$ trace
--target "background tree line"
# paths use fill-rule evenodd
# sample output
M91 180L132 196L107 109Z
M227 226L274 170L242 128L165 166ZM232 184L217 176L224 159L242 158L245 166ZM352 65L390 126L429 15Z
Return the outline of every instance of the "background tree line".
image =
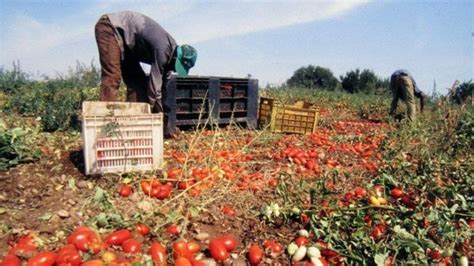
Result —
M339 81L334 75L330 69L319 66L308 65L308 66L297 69L292 76L287 80L286 85L290 86L312 88L317 89L334 90L341 89L350 93L386 93L389 89L389 80L378 77L372 70L366 69L362 70L358 69L352 70L343 75L339 76Z

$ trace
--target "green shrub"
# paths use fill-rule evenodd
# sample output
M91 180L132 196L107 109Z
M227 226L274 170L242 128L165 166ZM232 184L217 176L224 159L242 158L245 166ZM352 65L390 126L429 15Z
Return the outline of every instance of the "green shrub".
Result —
M98 100L98 85L100 81L100 75L99 71L94 65L88 66L78 63L75 69L70 69L67 75L60 76L53 79L46 77L40 81L30 81L12 90L5 105L5 111L18 114L25 116L41 117L42 130L49 131L78 129L78 117L80 110L82 101L87 100Z
M27 137L31 134L35 134L32 129L25 129L17 127L13 128L7 128L4 122L0 118L0 170L6 170L20 163L36 160L41 155L41 151L37 148L33 148L34 144L33 138Z

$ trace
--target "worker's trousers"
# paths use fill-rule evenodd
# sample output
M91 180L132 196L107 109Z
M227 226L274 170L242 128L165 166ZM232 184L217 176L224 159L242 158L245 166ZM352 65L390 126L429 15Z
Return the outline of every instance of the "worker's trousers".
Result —
M146 89L148 78L141 67L139 62L125 50L123 58L121 50L117 39L115 30L107 16L105 15L100 18L95 26L95 34L98 47L101 67L101 76L100 101L116 101L122 77L127 87L127 101L134 102L148 102Z
M409 76L403 75L399 75L391 78L390 85L393 95L392 104L391 102L390 114L394 116L399 100L401 99L406 103L407 107L407 115L409 120L412 121L416 118L416 107L413 82Z

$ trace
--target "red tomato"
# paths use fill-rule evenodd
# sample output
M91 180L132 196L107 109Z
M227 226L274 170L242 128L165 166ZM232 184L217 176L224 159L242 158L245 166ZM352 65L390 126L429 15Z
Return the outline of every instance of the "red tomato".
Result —
M355 195L355 193L351 191L347 193L344 195L344 200L348 202L352 200L352 199Z
M110 266L130 266L131 264L129 260L125 258L116 258L116 259L112 261L107 265Z
M116 231L109 234L105 239L105 243L111 245L121 245L123 242L131 237L131 234L129 230L127 229L123 229Z
M384 266L392 266L393 262L393 258L392 256L388 256L385 261Z
M268 185L271 187L277 187L278 185L278 180L275 178L273 178L268 181Z
M181 173L181 169L179 168L169 168L167 172L168 178L173 179L178 179L176 178L180 177Z
M9 254L4 257L1 265L4 266L21 266L21 260L16 256L12 254Z
M142 181L141 184L142 191L147 195L150 195L151 191L151 186L149 182L147 181Z
M188 243L184 240L178 240L173 243L172 248L173 252L173 256L176 258L181 257L191 258L193 257L191 251L189 250Z
M321 249L321 252L320 252L322 256L328 258L332 258L338 256L338 253L336 251L326 248Z
M298 247L303 246L304 246L310 242L308 238L303 236L300 236L295 239L295 242Z
M440 262L442 258L442 255L440 251L438 250L432 250L428 248L427 251L427 255L435 262Z
M413 202L410 196L408 195L404 195L401 199L402 203L408 207L409 208L414 209L416 206Z
M18 244L12 248L9 252L8 254L10 254L23 257L31 257L36 251L36 247L29 244Z
M56 259L56 264L59 265L63 265L65 264L71 266L78 266L80 265L82 261L82 257L79 253L75 246L71 244L68 244L59 250Z
M218 262L226 260L229 256L229 254L223 242L217 239L213 239L215 240L211 240L209 246L209 250L212 257Z
M259 265L262 260L264 255L263 251L258 244L253 244L250 248L248 254L248 259L250 264L253 265Z
M191 182L189 181L182 181L178 182L178 188L182 190L187 189L191 184Z
M222 242L223 243L225 247L228 252L232 252L236 247L237 246L237 242L235 238L233 236L229 235L222 235L224 236L220 236L217 240Z
M179 235L179 231L180 231L178 226L176 225L169 225L165 230L168 234L175 235Z
M193 265L187 258L183 257L179 257L175 260L174 265L175 266L193 266Z
M93 254L97 254L102 251L103 247L104 247L103 243L99 242L98 243L98 239L97 241L91 242L89 246L89 252Z
M192 262L191 260L192 266L207 266L207 264L205 262L197 260L193 260Z
M96 246L100 245L100 240L93 230L87 227L83 226L79 226L67 239L68 244L73 244L78 250L85 251L90 251L90 249L96 253L102 248Z
M224 214L229 216L233 216L235 215L235 211L232 207L228 205L224 205L224 208L223 206L222 210Z
M152 259L155 264L155 266L163 266L167 265L167 256L166 249L158 242L154 241L151 245L150 247L149 254L151 255Z
M468 222L470 228L473 229L474 229L474 220L470 220L469 223Z
M170 187L165 185L160 188L158 192L155 196L156 198L161 199L165 199L170 197L171 193L171 189Z
M124 197L128 197L132 192L132 187L129 185L125 184L120 186L118 192L120 196Z
M300 218L302 224L307 224L309 222L309 218L307 214L303 213L301 213Z
M101 260L97 259L95 259L87 261L80 265L83 266L104 266L104 264Z
M371 226L372 224L372 219L370 215L366 215L364 218L364 222L368 225Z
M374 239L378 239L379 238L384 234L386 227L385 225L381 224L377 224L373 229L371 233L371 237Z
M50 266L54 265L56 258L56 253L49 251L45 251L47 252L41 252L27 261L27 266Z
M140 253L141 251L141 243L137 240L133 238L129 238L122 243L122 250L126 253Z
M266 240L263 242L263 246L265 250L271 250L269 251L273 254L280 254L283 250L283 249L282 245L274 241L270 240Z
M188 248L190 252L194 254L195 253L199 252L200 250L200 245L196 242L190 241L192 242L188 242Z
M355 196L358 198L363 198L367 196L367 192L366 189L360 187L356 187L354 190Z
M403 193L403 191L399 188L393 188L390 193L393 198L397 199L401 197L402 197Z
M34 234L33 233L29 233L23 236L18 239L17 244L26 244L31 246L36 247L36 243Z
M75 232L72 234L67 238L67 242L74 245L78 250L84 251L88 251L89 247L90 239L89 241L89 236L91 233L87 231L81 231L79 232Z
M135 226L135 231L139 234L145 236L149 234L150 232L150 228L146 225L142 223L137 223Z

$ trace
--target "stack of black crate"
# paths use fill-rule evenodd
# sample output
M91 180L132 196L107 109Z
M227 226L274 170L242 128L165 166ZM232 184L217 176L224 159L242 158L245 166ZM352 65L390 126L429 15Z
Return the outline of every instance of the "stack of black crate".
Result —
M245 124L250 128L256 128L257 124L258 100L258 80L247 78L238 78L210 77L192 76L184 77L172 76L167 83L167 97L166 101L170 110L168 114L167 128L172 131L175 127L192 126L203 124L209 119L212 123L216 123L220 125L225 125L233 121L240 124Z

